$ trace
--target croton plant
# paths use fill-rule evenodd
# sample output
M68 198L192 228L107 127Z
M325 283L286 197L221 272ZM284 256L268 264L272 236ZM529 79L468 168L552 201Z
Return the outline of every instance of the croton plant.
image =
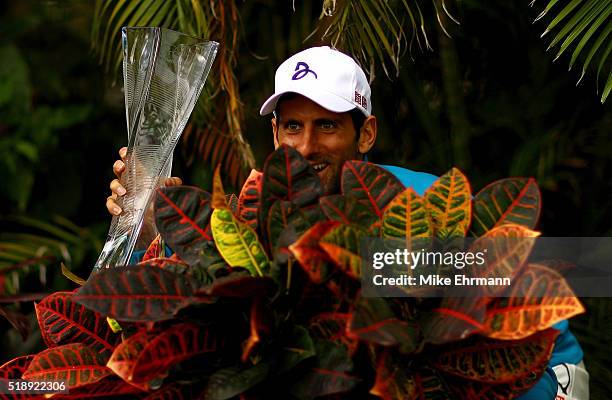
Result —
M558 333L553 324L585 311L561 275L545 265L528 263L531 247L518 240L489 252L486 274L497 268L513 278L513 286L478 297L418 297L385 298L361 296L360 240L367 237L394 238L410 243L418 237L447 238L472 236L476 247L494 238L533 238L540 211L540 193L534 179L514 178L494 182L473 196L467 178L455 167L440 178L421 197L380 166L367 162L347 160L342 170L340 194L323 196L320 179L305 159L294 149L283 145L268 157L262 172L252 171L238 196L225 194L217 171L212 195L196 187L183 186L159 188L155 201L155 221L160 235L150 246L139 264L106 269L93 274L73 292L55 292L36 304L37 317L47 349L37 354L17 358L1 366L0 377L39 380L66 380L70 392L53 397L83 399L92 397L242 399L382 398L387 399L510 399L526 391L540 378L548 362ZM530 296L512 294L517 286ZM175 253L163 258L165 245Z

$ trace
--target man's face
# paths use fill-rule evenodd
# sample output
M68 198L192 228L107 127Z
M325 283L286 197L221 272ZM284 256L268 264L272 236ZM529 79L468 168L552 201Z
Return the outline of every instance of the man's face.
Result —
M360 159L355 129L349 113L337 113L327 110L310 100L300 95L296 95L287 99L282 99L277 108L277 116L280 121L272 120L275 145L286 144L296 148L317 172L322 182L325 195L339 192L340 186L340 176L343 164L347 160Z

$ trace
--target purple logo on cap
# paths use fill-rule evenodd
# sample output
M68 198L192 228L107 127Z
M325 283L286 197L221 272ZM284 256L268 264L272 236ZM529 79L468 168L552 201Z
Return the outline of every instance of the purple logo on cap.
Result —
M304 78L308 73L312 73L315 77L315 79L318 79L316 72L315 72L309 68L308 64L304 62L298 62L295 68L295 72L292 77L292 80L298 80Z

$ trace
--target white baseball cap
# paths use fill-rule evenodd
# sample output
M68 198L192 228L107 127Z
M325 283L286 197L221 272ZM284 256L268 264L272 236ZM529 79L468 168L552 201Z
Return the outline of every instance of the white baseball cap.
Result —
M350 56L327 46L306 49L290 57L279 66L275 75L275 93L265 101L260 110L260 115L265 115L274 111L278 100L284 93L296 93L308 98L326 109L335 112L345 112L357 108L367 116L371 116L371 90L363 70Z

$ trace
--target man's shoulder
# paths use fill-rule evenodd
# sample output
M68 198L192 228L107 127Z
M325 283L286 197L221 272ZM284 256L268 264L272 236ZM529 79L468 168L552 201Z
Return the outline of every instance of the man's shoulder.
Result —
M392 173L396 177L397 177L404 186L413 188L417 194L421 195L439 178L436 176L430 173L415 171L397 166L377 164L381 167Z

